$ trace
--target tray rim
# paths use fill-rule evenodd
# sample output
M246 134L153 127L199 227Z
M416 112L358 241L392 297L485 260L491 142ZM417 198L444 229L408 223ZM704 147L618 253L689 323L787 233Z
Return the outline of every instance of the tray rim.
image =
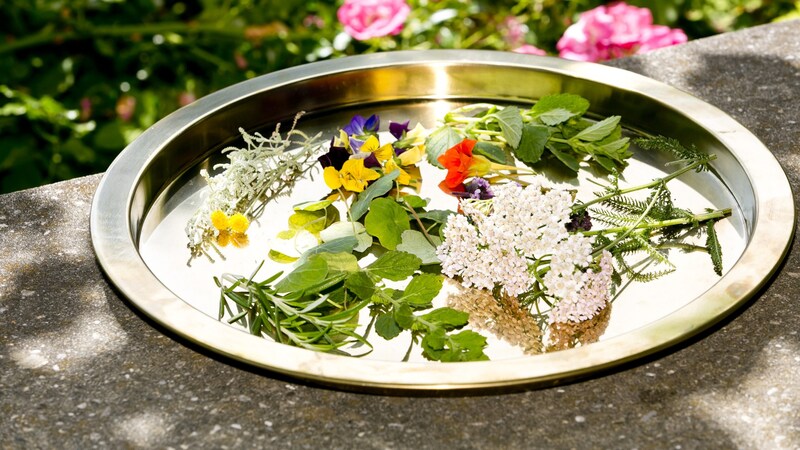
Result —
M747 129L719 109L683 91L635 73L603 65L500 52L468 50L433 50L392 52L355 56L308 64L257 77L217 91L167 116L142 134L117 157L103 177L93 199L90 222L92 242L98 260L107 277L133 306L173 333L220 354L259 367L298 378L351 389L426 390L496 388L570 380L619 365L668 348L707 329L749 300L771 277L787 253L795 228L795 209L789 180L771 152ZM149 270L139 254L137 240L130 225L133 200L139 179L163 145L203 118L246 97L303 80L348 72L408 65L459 64L467 63L517 67L541 70L600 83L648 97L676 109L703 128L729 149L746 173L754 192L756 211L751 236L738 262L703 295L662 319L625 334L584 347L515 359L451 364L407 363L369 360L319 353L283 345L250 335L207 316L171 293ZM771 249L768 259L757 253L759 249ZM749 276L755 270L764 276ZM145 279L132 279L132 273Z

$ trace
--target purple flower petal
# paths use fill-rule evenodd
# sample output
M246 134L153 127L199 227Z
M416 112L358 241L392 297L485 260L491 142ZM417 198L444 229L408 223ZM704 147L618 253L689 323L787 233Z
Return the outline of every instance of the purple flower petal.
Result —
M476 178L474 178L465 185L466 192L468 193L470 198L476 199L487 200L495 197L490 187L490 183L486 180L477 176Z
M359 115L355 115L351 120L350 124L349 124L342 129L349 135L360 135L364 134L364 128L366 121L363 116Z
M364 166L368 168L379 168L382 166L381 165L374 153L370 153L369 156L364 159Z
M394 122L390 122L389 126L389 130L392 135L397 139L401 139L404 133L409 131L409 126L410 120L400 123Z
M366 121L363 126L362 135L366 132L377 133L379 129L380 123L380 119L378 115L372 114Z
M350 136L349 140L351 149L354 154L355 154L361 151L360 150L365 141L360 140Z
M318 160L322 168L332 166L338 170L340 170L345 161L351 157L349 153L344 147L334 146L332 139L329 151L325 154L320 156Z

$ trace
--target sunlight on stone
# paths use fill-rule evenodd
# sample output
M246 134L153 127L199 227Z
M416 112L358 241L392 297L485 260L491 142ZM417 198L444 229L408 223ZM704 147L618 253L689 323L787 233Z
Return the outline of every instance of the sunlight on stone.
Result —
M157 446L162 439L166 436L168 431L167 422L164 415L150 412L145 412L132 415L120 420L115 423L113 432L118 438L126 441L136 447L150 447Z
M122 349L127 342L127 334L119 325L115 317L110 313L103 289L96 286L86 286L77 295L81 296L79 303L86 305L86 313L74 316L66 328L57 327L57 330L22 339L12 348L10 355L19 367L27 369L48 368L54 371L72 371L79 370L93 357Z
M693 396L691 403L697 405L697 412L701 418L715 423L727 432L733 442L740 448L760 448L793 449L800 448L800 380L800 346L795 340L773 339L762 351L760 358L753 367L758 368L747 374L738 386L716 392L709 392Z

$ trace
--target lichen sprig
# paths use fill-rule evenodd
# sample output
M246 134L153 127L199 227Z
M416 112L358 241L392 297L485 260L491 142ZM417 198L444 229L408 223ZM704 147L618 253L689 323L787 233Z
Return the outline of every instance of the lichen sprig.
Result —
M200 171L208 186L208 195L203 203L187 223L186 230L191 257L189 261L200 256L205 256L213 262L212 251L221 257L219 237L222 231L212 221L212 215L220 212L228 216L240 214L246 217L248 221L258 218L263 212L265 204L279 196L290 193L296 181L304 177L314 166L321 149L320 134L311 137L294 127L301 114L297 114L290 130L284 134L280 134L280 125L268 136L239 129L245 145L241 147L231 146L221 151L227 155L229 162L216 165L213 169L222 171L213 177L205 170Z

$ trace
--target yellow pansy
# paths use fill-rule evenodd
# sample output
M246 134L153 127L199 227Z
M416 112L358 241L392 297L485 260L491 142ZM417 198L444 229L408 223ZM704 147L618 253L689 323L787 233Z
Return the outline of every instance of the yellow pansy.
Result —
M367 186L369 181L377 180L381 175L376 171L365 167L363 159L349 159L343 165L341 170L337 170L331 166L325 168L323 172L323 177L325 182L328 187L335 190L344 187L346 190L354 192L362 192Z
M423 153L425 149L424 145L427 135L427 129L418 122L414 129L406 133L406 139L414 139L412 143L413 146L421 146Z
M387 174L392 172L395 170L399 170L399 175L396 181L401 185L408 185L412 179L408 173L395 163L394 159L389 159L384 166L384 170Z
M377 159L381 162L387 161L394 156L394 149L391 144L386 144L380 147L379 140L374 136L370 136L362 145L360 151L364 153L374 153Z
M409 166L417 164L422 158L425 152L425 148L424 144L422 145L418 145L411 148L402 153L398 157L402 166Z

